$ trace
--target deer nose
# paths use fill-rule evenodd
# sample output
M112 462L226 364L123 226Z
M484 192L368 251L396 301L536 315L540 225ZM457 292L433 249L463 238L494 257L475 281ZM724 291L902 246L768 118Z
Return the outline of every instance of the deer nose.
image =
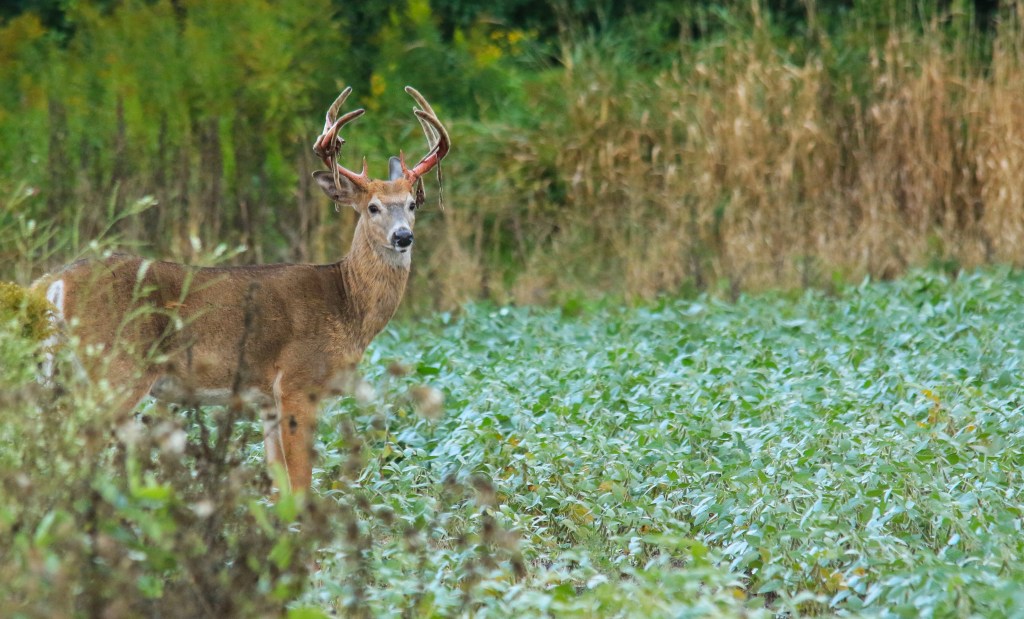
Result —
M412 245L414 237L412 231L408 229L401 229L394 232L391 239L394 246L403 249L407 248Z

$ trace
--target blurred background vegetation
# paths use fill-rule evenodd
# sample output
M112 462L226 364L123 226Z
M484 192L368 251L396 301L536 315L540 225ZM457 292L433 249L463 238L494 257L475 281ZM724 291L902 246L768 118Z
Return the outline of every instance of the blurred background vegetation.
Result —
M1020 2L897 0L707 2L578 0L407 0L353 4L336 0L114 1L20 0L0 7L0 276L23 282L86 251L97 237L147 255L194 261L221 244L233 262L334 261L345 253L355 213L336 213L309 180L318 163L310 149L327 105L345 84L355 87L354 103L371 111L350 128L344 160L352 167L365 154L373 175L384 175L385 159L401 148L418 157L426 148L401 86L412 83L428 97L450 129L455 147L444 168L445 210L437 208L437 182L430 183L407 307L448 309L472 297L539 304L605 293L638 299L701 290L729 293L767 287L823 286L868 275L890 278L917 264L951 269L994 261L1020 263L1024 257L1024 59Z

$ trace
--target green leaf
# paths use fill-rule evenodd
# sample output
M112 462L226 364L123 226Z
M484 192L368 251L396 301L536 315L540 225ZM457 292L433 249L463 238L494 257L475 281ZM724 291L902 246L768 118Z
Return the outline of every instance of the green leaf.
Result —
M287 619L329 619L330 615L318 608L309 606L304 606L300 607L290 608L287 613Z

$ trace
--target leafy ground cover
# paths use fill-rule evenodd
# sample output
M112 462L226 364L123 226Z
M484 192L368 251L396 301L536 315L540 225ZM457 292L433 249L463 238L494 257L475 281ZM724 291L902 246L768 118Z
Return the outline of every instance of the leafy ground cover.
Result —
M323 468L316 473L320 491L330 494L348 457L345 439L333 431L347 418L368 432L363 449L366 463L354 485L391 520L430 523L414 541L392 534L395 526L369 517L363 525L368 542L359 552L322 550L323 569L304 601L320 607L362 604L383 616L414 606L420 614L444 615L468 609L482 615L678 616L746 612L1001 615L1024 606L1021 479L1022 433L1021 337L1024 332L1024 278L1009 270L990 270L954 278L922 273L896 283L865 284L828 295L742 297L733 304L703 298L626 310L615 307L544 309L471 306L458 319L445 315L388 330L374 345L365 368L387 405L341 404L324 416ZM445 392L442 418L414 414L418 403L394 395L425 381ZM466 501L445 479L463 480L476 489Z
M289 616L594 616L1011 615L1024 605L1021 342L1024 331L1024 275L1008 269L989 269L955 277L923 272L893 283L866 283L825 294L742 296L733 304L707 297L626 308L610 303L545 309L470 305L461 312L394 324L374 342L363 365L366 384L326 406L320 426L314 498L306 507L289 497L267 504L258 424L236 411L175 412L149 403L135 420L106 418L95 393L49 395L35 384L24 343L0 329L0 614L7 616L264 616L287 606Z

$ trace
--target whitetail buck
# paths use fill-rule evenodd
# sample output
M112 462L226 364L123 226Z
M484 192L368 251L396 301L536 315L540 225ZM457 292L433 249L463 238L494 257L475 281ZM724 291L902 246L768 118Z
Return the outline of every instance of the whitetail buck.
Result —
M200 268L118 254L102 260L76 262L34 283L55 306L58 319L79 344L78 354L91 381L107 380L120 394L114 402L120 414L129 414L148 393L162 400L192 404L225 404L242 394L258 397L269 405L263 421L268 464L283 464L293 490L305 490L311 483L312 449L318 403L336 380L353 372L369 343L391 319L402 297L409 273L415 211L423 202L422 177L449 153L450 137L426 100L414 88L405 88L419 106L413 110L427 136L429 153L410 169L402 156L389 159L389 180L373 180L367 175L366 160L358 175L335 161L343 141L338 131L365 111L359 108L338 118L338 112L352 89L347 87L330 107L323 132L313 147L330 170L313 173L316 181L333 202L350 205L360 214L349 253L339 262L325 265L285 264L220 268Z

